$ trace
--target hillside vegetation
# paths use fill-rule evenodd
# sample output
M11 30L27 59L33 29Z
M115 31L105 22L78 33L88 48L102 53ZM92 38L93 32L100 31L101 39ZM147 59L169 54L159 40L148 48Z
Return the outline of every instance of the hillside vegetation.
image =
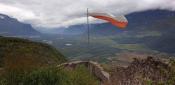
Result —
M0 37L0 63L1 67L6 67L13 68L18 67L23 67L27 66L27 68L31 66L40 66L58 64L62 63L66 61L65 57L54 48L46 44L34 42L28 40L15 38Z
M1 63L0 72L0 85L99 85L99 81L93 75L88 72L87 68L83 66L79 66L72 70L60 67L56 67L56 65L63 63L67 61L65 57L54 48L46 44L29 41L29 40L14 38L0 37L0 65Z

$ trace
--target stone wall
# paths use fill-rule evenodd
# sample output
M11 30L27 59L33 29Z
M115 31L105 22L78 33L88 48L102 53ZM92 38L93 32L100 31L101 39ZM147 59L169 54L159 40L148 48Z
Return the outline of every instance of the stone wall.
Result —
M73 69L80 65L85 65L83 66L87 67L91 74L92 74L96 77L101 81L101 85L110 85L110 77L109 73L104 70L102 66L101 68L101 65L96 62L90 61L75 61L71 62L65 63L58 65L58 67L63 67L71 69Z

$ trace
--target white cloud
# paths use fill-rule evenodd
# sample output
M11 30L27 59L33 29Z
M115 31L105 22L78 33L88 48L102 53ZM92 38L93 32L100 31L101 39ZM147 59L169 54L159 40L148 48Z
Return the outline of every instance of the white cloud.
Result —
M175 10L175 0L0 0L0 13L6 14L10 16L14 17L23 22L29 23L36 27L56 27L73 25L78 24L86 23L86 8L89 8L91 12L91 10L98 10L113 13L114 15L121 14L126 14L138 11L142 11L152 9L158 9ZM94 22L95 22L94 19L90 19Z
M31 20L29 19L33 20L31 19L36 19L36 18L33 12L25 10L26 9L21 9L16 7L5 5L0 3L0 13L6 14L10 16L18 18L20 20Z

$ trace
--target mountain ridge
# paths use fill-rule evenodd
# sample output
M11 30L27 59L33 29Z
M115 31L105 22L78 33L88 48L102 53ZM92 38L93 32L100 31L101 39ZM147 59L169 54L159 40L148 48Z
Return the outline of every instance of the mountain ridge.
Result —
M18 21L17 19L9 17L9 16L2 14L0 14L0 33L4 35L21 36L19 35L40 35L40 32L36 31L30 24L26 24Z

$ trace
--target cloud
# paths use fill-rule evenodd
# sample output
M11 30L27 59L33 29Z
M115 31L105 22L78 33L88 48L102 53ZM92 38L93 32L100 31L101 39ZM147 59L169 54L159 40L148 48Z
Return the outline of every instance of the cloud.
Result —
M24 20L22 19L26 20L35 19L38 17L35 17L34 13L30 11L24 10L26 9L21 9L16 7L5 5L0 3L0 13L6 14L13 17L13 16L18 18L20 20Z
M0 13L6 14L15 18L23 22L32 24L34 27L38 27L53 28L63 26L68 26L73 25L86 23L86 10L88 7L91 11L98 10L106 12L109 12L115 15L124 14L128 14L134 12L148 10L152 9L156 9L175 10L175 0L0 0ZM93 24L96 22L95 19L91 18Z

